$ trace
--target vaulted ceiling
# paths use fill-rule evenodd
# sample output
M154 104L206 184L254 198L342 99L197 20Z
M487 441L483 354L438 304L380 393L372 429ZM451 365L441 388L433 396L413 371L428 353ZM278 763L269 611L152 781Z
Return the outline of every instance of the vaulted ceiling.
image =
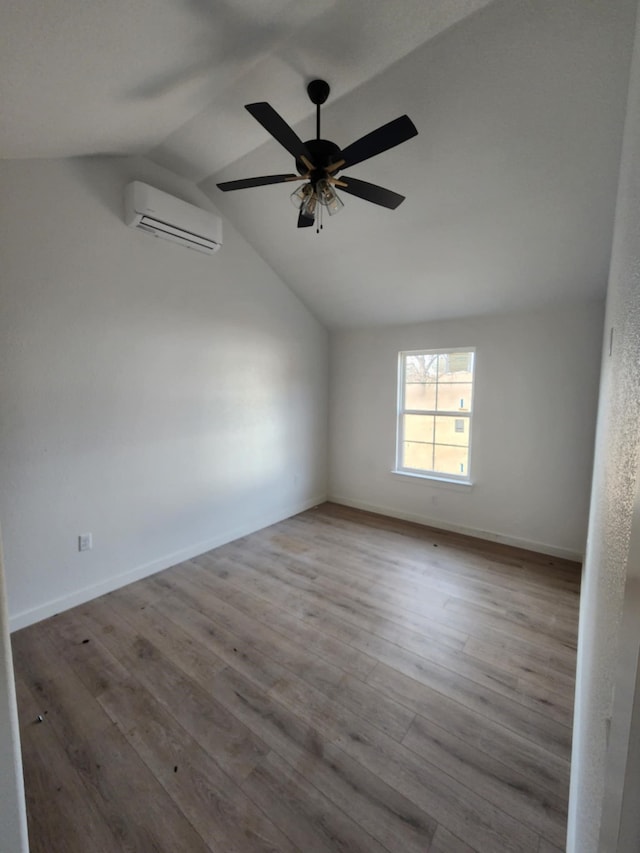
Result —
M279 275L329 327L419 320L535 307L602 296L606 283L636 0L372 0L146 0L88 3L83 0L6 0L0 9L0 156L12 158L141 153L197 183ZM407 112L419 129L419 137L349 170L352 176L380 184L408 197L395 212L344 195L345 208L317 234L313 228L298 230L287 184L222 194L217 181L294 170L291 156L242 108L245 103L266 100L307 140L315 134L314 109L306 97L305 84L315 76L327 79L333 90L323 113L323 135L343 147L379 125Z

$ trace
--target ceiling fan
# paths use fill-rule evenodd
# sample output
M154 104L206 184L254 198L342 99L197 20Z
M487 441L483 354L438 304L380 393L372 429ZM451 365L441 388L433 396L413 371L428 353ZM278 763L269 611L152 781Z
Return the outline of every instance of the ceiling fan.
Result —
M417 135L418 131L406 114L367 134L343 149L333 142L320 138L320 107L328 98L330 87L326 81L317 79L310 82L307 87L309 98L316 107L316 138L303 142L271 105L265 102L247 104L245 108L295 159L296 174L269 175L218 183L218 188L224 192L285 182L304 181L291 195L291 200L299 211L298 228L315 226L318 232L322 226L323 208L332 216L345 206L334 189L338 187L345 192L386 208L395 209L405 197L382 187L344 175L337 177L339 171L357 164L398 145Z

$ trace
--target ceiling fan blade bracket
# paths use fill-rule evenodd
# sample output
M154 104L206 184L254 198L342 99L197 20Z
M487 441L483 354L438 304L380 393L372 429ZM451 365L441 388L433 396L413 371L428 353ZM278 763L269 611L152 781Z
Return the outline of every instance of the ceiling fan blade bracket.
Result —
M340 159L326 167L325 171L330 175L334 172L340 170L345 164L345 159Z
M303 154L300 158L301 161L305 166L309 172L310 172L314 171L315 167L311 161L304 155Z

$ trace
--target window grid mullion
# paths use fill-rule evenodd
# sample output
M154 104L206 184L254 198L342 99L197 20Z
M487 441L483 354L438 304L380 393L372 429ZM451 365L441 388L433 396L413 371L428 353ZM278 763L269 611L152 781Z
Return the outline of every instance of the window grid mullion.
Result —
M446 410L440 411L420 409L404 409L401 414L410 415L415 415L436 416L462 418L470 418L472 413L468 411Z
M439 377L440 361L441 355L438 354L436 362L436 375L435 398L435 410L438 411L438 395ZM435 470L435 457L436 435L436 418L434 413L433 420L433 435L432 454L431 471Z

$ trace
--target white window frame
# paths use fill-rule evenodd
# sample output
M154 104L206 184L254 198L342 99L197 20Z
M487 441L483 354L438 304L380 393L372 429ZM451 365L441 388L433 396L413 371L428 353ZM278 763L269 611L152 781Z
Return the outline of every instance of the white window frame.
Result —
M476 347L448 347L444 348L401 351L398 355L398 385L397 408L396 447L396 462L394 473L431 480L468 485L472 484L471 475L472 445L473 431L472 427L475 404L475 379ZM405 408L405 374L406 360L408 356L423 355L447 355L458 352L473 353L473 364L471 388L471 404L469 412L442 410L415 410ZM467 474L458 475L425 469L417 469L405 467L401 463L404 438L403 431L404 417L413 414L424 416L452 416L457 419L463 418L468 421L467 432L469 436Z

